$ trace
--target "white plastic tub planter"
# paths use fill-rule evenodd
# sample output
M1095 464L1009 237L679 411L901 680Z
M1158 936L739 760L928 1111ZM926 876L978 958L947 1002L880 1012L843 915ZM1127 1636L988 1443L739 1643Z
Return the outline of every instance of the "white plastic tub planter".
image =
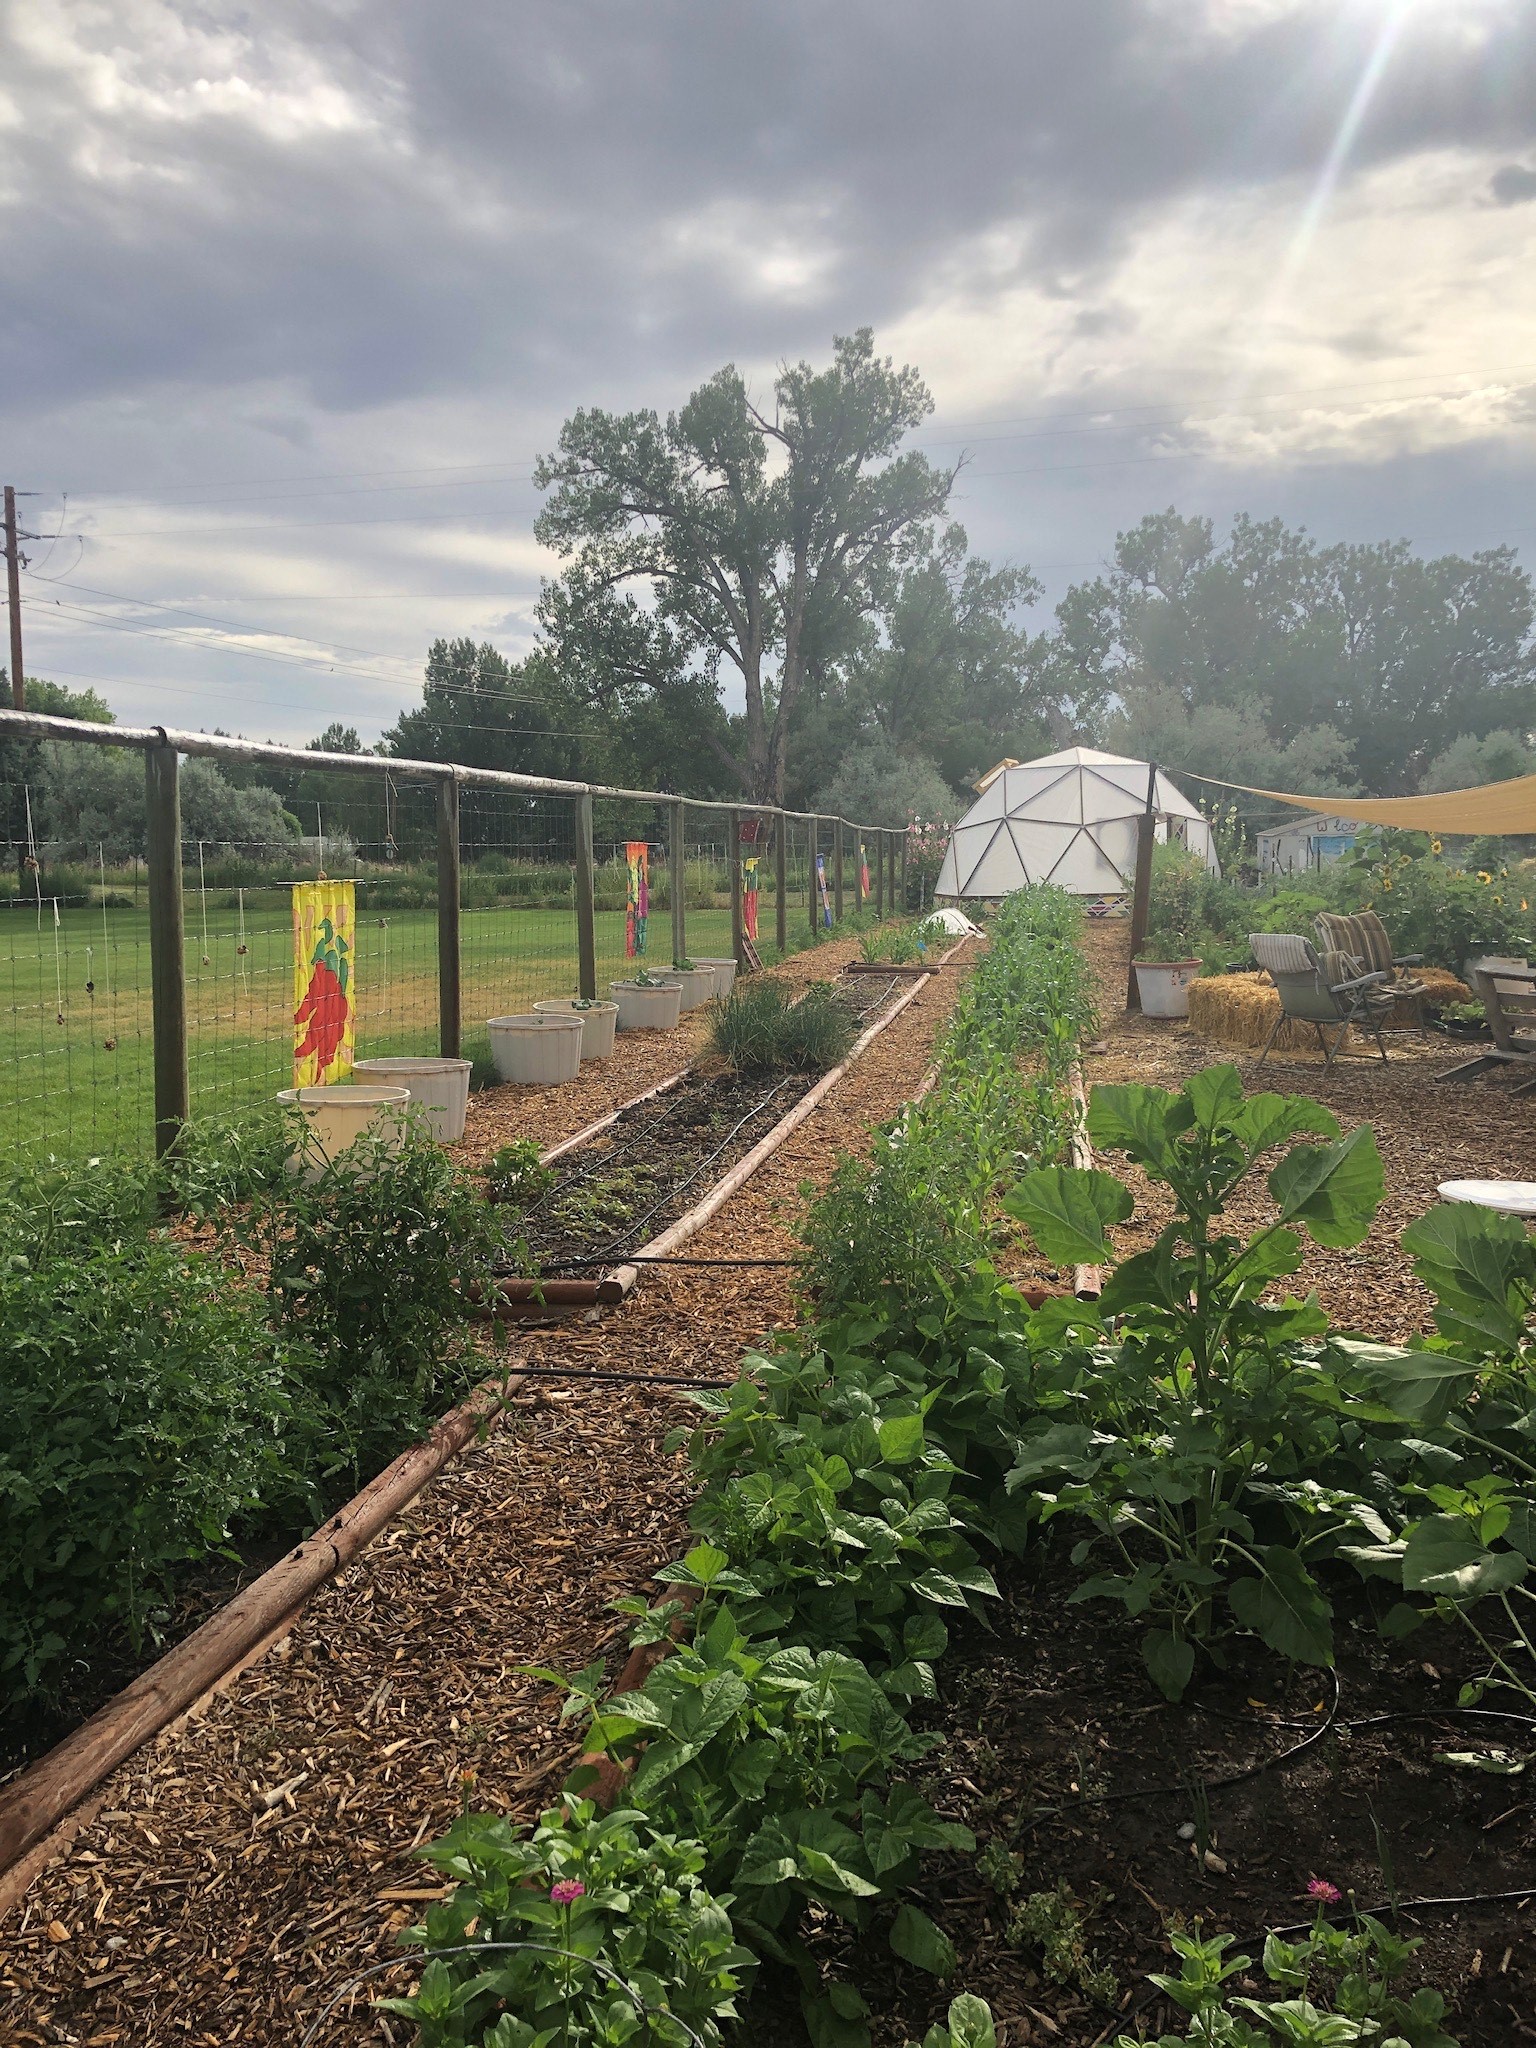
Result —
M713 998L717 987L716 972L713 964L696 962L691 968L672 967L667 978L678 982L682 990L681 1011L686 1013L699 1007Z
M411 1102L425 1112L435 1141L444 1144L458 1143L464 1136L471 1065L468 1059L415 1056L373 1058L355 1062L354 1072L371 1083L407 1088Z
M733 956L694 956L696 967L707 967L714 971L714 994L723 998L730 993L737 971L737 962Z
M610 984L611 993L618 1010L617 1029L621 1031L637 1029L672 1029L679 1023L683 991L679 981L669 978L665 980L617 981Z
M279 1091L276 1100L285 1108L298 1109L309 1124L304 1150L290 1156L289 1167L312 1179L364 1137L382 1143L389 1152L400 1150L406 1125L405 1109L412 1097L405 1087L341 1082Z
M531 1012L492 1018L487 1023L493 1061L501 1081L527 1086L553 1086L576 1079L581 1064L584 1027L579 1015L559 1016Z
M535 1013L542 1016L579 1017L583 1025L581 1060L585 1061L605 1057L613 1051L619 1012L618 1005L613 1002L595 1000L583 1003L578 999L539 999L534 1006Z
M1186 1018L1189 1010L1189 987L1200 974L1202 963L1198 958L1167 962L1135 961L1135 969L1142 1010L1146 1016L1157 1018Z

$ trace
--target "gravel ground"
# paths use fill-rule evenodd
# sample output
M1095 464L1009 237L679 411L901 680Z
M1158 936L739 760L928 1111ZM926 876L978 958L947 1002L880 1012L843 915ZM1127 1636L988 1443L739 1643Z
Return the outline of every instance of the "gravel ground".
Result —
M662 1453L664 1434L688 1413L672 1390L539 1387L522 1401L508 1429L465 1454L342 1577L319 1593L273 1653L107 1781L93 1815L0 1927L0 2041L35 2044L256 2044L295 2048L321 2004L352 1975L394 1955L394 1933L418 1914L430 1880L409 1852L449 1824L464 1798L525 1820L550 1799L576 1746L548 1688L520 1674L529 1662L575 1669L623 1642L608 1601L637 1588L682 1546L688 1487L682 1458ZM788 1271L681 1269L646 1274L632 1299L602 1319L524 1335L508 1346L511 1361L726 1376L763 1332L794 1321ZM689 1248L695 1254L782 1256L807 1184L817 1184L916 1088L962 974L950 969L929 986ZM599 1074L563 1092L518 1091L521 1129L547 1143L680 1064L674 1033L653 1053L643 1033ZM366 2011L366 1990L322 2035L316 2048L404 2039ZM843 941L789 964L802 980L833 971L856 947Z

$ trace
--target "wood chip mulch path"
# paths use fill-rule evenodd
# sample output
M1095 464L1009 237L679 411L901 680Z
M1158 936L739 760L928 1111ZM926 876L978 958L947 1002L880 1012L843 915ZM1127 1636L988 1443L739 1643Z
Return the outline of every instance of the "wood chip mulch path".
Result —
M607 1607L683 1547L689 1488L683 1457L662 1453L663 1436L689 1413L674 1389L537 1387L504 1432L463 1454L345 1574L317 1595L274 1652L107 1781L97 1810L0 1927L0 2042L295 2048L322 2004L352 1975L395 1955L395 1933L420 1913L433 1877L409 1853L449 1825L464 1798L526 1821L553 1798L577 1745L550 1688L520 1674L529 1662L571 1669L622 1649L625 1627ZM726 1377L763 1332L794 1320L789 1271L680 1268L647 1273L635 1297L605 1319L517 1337L511 1359ZM803 1183L818 1183L916 1088L964 970L935 979L689 1249L729 1257L788 1253ZM650 1034L633 1034L624 1065L602 1079L611 1100L564 1090L559 1104L517 1090L522 1129L547 1143L643 1087ZM402 2042L410 2031L368 2011L372 1979L318 2045ZM806 979L831 972L855 947L837 941L789 965ZM672 1033L656 1069L682 1064Z

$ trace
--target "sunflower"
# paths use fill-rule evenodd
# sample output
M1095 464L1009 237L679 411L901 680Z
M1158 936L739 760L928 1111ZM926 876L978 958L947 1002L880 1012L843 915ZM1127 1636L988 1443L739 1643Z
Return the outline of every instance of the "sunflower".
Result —
M1431 849L1432 853L1438 856L1442 853L1443 849L1441 840L1438 837L1431 840Z
M1492 877L1488 871L1483 870L1477 871L1477 878L1482 885L1491 885Z

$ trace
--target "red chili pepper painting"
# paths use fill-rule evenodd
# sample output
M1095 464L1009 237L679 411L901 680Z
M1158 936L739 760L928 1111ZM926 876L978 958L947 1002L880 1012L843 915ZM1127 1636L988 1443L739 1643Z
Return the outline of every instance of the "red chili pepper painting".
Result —
M294 889L295 960L294 1061L295 1086L313 1085L340 1078L351 1070L355 1038L352 975L353 888L351 884L301 884Z

